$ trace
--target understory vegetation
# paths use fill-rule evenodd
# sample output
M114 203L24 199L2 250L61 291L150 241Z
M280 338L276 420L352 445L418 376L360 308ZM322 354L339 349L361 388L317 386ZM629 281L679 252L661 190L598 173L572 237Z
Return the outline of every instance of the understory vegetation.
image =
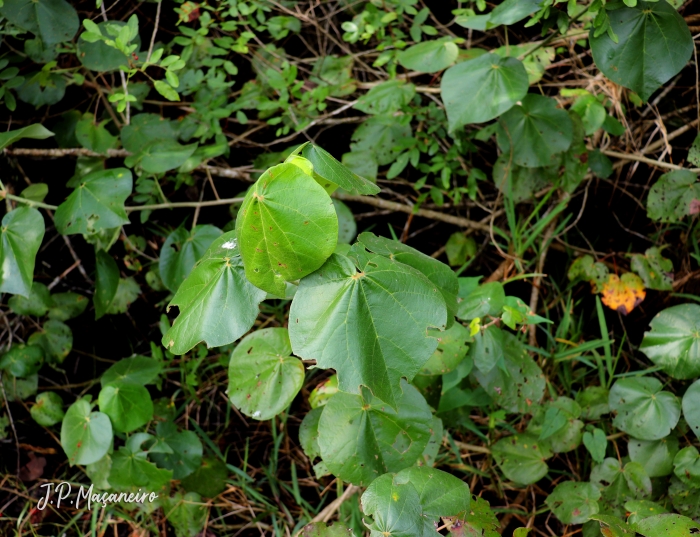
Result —
M366 0L160 0L0 0L0 468L0 535L362 537L496 536L689 537L700 533L700 95L696 42L700 34L700 3L686 0Z

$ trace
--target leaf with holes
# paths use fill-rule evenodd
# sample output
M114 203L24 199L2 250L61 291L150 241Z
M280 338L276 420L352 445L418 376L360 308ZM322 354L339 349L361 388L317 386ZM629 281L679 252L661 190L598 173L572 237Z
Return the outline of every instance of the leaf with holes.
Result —
M354 259L334 254L318 271L301 281L290 310L289 330L294 353L305 359L315 359L320 368L335 368L338 374L340 390L358 394L360 385L368 386L377 397L395 408L401 395L400 380L403 376L410 380L418 373L437 347L438 340L429 333L428 328L444 328L448 317L445 302L437 287L420 272L409 266L382 256L356 250Z
M589 520L590 516L599 512L599 508L598 501L601 495L600 490L593 483L583 482L566 481L557 485L546 499L546 503L558 519L565 524L581 524Z
M637 525L637 531L645 537L689 537L700 534L700 525L690 518L676 514L661 514L641 520Z
M644 300L646 293L642 279L634 273L628 272L619 277L615 274L610 274L607 280L600 290L602 297L602 302L611 309L624 315L628 314Z
M654 2L640 0L634 8L621 7L607 10L611 30L617 37L614 41L606 31L597 37L593 27L589 35L591 51L596 65L609 79L636 92L645 102L660 87L678 73L690 59L693 51L693 38L683 18L674 7L664 0Z
M163 282L172 292L176 291L192 270L198 260L202 257L214 240L221 236L222 232L219 228L209 225L198 225L189 231L183 227L179 227L168 236L162 248L159 263L159 272Z
M695 304L683 304L664 309L654 317L650 324L652 330L645 333L640 349L649 359L657 365L662 367L664 372L676 379L693 379L700 376L700 306Z
M465 357L469 347L468 343L472 340L468 329L459 323L454 323L450 328L439 334L438 339L438 347L428 361L425 363L420 372L421 375L442 375L448 373L456 368Z
M527 485L537 482L546 475L549 469L545 461L553 455L546 444L539 443L536 436L525 433L502 438L492 446L491 451L495 461L506 478L520 485Z
M402 393L396 403L398 410L394 410L384 402L376 397L366 388L362 389L360 395L339 392L333 396L323 408L318 427L318 440L321 456L330 471L339 478L357 485L365 486L379 476L388 472L396 472L413 465L422 454L431 436L432 414L422 395L412 386L402 381Z
M63 235L76 234L91 234L104 229L119 227L130 223L123 204L132 191L132 173L127 169L123 168L96 171L81 178L78 186L58 208L55 214L55 222L57 230Z
M697 175L689 170L674 170L663 175L651 186L647 201L647 213L650 219L666 223L681 221L686 216L700 214L700 184L697 180Z
M663 257L659 247L653 247L646 250L644 254L632 254L631 269L639 275L647 289L667 291L673 290L673 264L671 260Z
M696 488L700 488L700 454L695 446L688 446L678 452L673 461L673 472L678 479L688 486Z
M30 409L30 413L33 419L40 425L47 427L53 426L63 420L65 413L63 409L63 401L59 395L55 392L44 392L36 395L36 403Z
M658 440L669 435L678 422L681 412L681 405L676 396L669 392L662 390L662 384L658 379L650 377L620 378L611 388L609 396L610 410L617 413L613 421L616 427L636 438L644 440Z
M246 415L259 420L269 420L287 408L301 388L304 380L304 366L300 360L290 355L292 351L287 328L266 328L248 335L237 345L232 354L229 365L229 382L228 395L232 403Z
M396 483L391 474L386 474L374 480L363 494L361 498L362 511L372 518L372 523L369 527L373 534L388 535L395 537L412 537L423 534L425 524L421 507L419 494L411 483Z
M259 312L259 304L265 299L266 293L252 284L246 279L242 261L238 251L236 232L231 231L216 239L187 278L180 286L168 307L178 306L180 314L162 340L162 344L176 354L184 354L202 340L211 348L228 344L244 335L252 326Z
M239 248L248 280L260 288L277 296L285 296L286 281L296 281L319 268L333 252L337 243L338 231L338 221L331 199L319 184L294 164L286 163L271 167L263 174L248 192L239 211L236 226Z

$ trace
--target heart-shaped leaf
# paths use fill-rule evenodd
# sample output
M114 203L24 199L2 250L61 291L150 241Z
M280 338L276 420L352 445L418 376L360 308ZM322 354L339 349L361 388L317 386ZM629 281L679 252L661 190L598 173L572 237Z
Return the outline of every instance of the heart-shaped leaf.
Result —
M555 99L536 94L529 94L522 99L522 103L511 108L501 116L497 133L498 145L505 154L512 154L512 159L515 164L526 167L538 167L556 164L555 156L569 149L573 139L573 123L567 112L557 108Z
M679 443L678 439L674 434L662 439L650 441L631 439L628 444L628 452L631 460L640 463L644 468L648 476L653 478L667 476L673 472L673 461L678 451Z
M423 534L424 520L422 513L419 494L411 483L397 484L390 473L375 479L363 494L361 500L363 513L371 517L373 522L369 527L373 533L388 535L395 537L413 537Z
M175 354L184 354L202 340L210 347L226 345L241 337L251 328L259 312L259 305L267 294L253 285L246 279L242 261L237 248L236 231L230 231L214 241L203 257L180 287L168 306L178 305L180 314L161 342Z
M134 356L129 358L123 359L115 363L102 374L100 381L102 386L113 383L125 383L141 385L145 385L151 383L156 379L162 368L162 364L155 359L142 356Z
M61 422L64 417L65 413L63 409L63 401L59 395L55 392L44 392L36 395L36 403L31 407L30 412L33 419L40 425L47 427L53 426L57 423Z
M696 488L700 488L700 454L695 446L689 446L677 452L673 462L673 471L677 478L686 485Z
M337 369L340 390L358 394L360 384L369 387L376 396L395 408L401 395L400 378L412 380L437 347L438 341L427 333L430 327L444 328L447 318L446 306L438 288L417 270L397 261L393 261L382 256L365 252L357 255L355 260L335 254L317 272L302 280L291 306L289 326L291 342L295 354L305 359L316 359L319 367Z
M286 281L296 281L319 268L333 252L336 246L338 234L338 222L331 199L317 182L292 163L285 163L270 168L263 174L248 192L239 211L236 226L239 247L248 280L261 289L280 297L285 297Z
M302 150L302 155L311 162L313 168L313 172L324 179L353 194L373 195L378 193L380 189L376 184L358 175L353 173L345 166L338 161L329 153L322 148L313 144L307 144Z
M433 73L444 70L454 64L459 54L459 49L450 37L436 40L426 41L411 46L404 50L399 52L397 58L399 64L408 69L420 72L429 73Z
M492 455L506 478L520 485L527 485L537 482L546 475L549 469L545 461L553 455L546 444L539 443L536 436L525 433L503 438L494 444L491 449Z
M0 292L15 294L29 297L32 286L35 260L45 232L44 220L41 214L37 209L26 207L20 207L9 212L3 216L0 231Z
M83 233L91 234L104 229L119 227L129 222L124 206L125 201L132 191L132 173L127 169L123 168L96 171L81 178L78 186L58 208L55 214L55 222L57 230L64 235Z
M662 367L664 372L677 379L691 379L700 376L700 306L696 304L683 304L668 308L658 313L650 323L651 331L645 333L640 349L655 364Z
M421 455L431 436L432 413L421 394L412 386L402 381L402 393L397 401L398 410L394 410L363 387L360 396L338 391L323 408L318 429L318 442L322 458L330 471L340 479L362 486L371 482L378 476L388 472L396 472L413 465Z
M112 427L109 417L101 412L92 412L90 404L84 399L80 399L70 406L63 419L61 431L61 444L67 456L71 466L78 464L83 465L93 463L101 459L108 451L112 443Z
M677 397L670 392L662 391L662 384L658 379L650 377L622 378L612 386L609 396L610 410L617 413L613 421L616 427L636 438L644 440L658 440L667 436L676 425L680 417L681 407Z
M596 65L609 79L636 92L645 102L662 85L678 73L690 59L693 51L693 41L689 30L683 18L674 7L664 0L654 2L639 0L633 8L623 7L613 10L608 10L610 28L616 37L614 41L606 31L597 37L595 27L591 28L589 37L592 54Z
M644 519L637 524L637 531L645 537L691 537L700 533L700 525L690 518L676 514L662 514Z
M423 466L415 466L398 472L393 479L395 484L401 484L410 483L415 488L419 495L422 513L425 517L433 517L437 522L438 518L458 516L467 512L470 506L471 494L468 486L465 482L450 474L440 470Z
M682 405L683 415L686 421L696 436L696 437L700 438L700 379L691 385L686 391L682 400Z
M181 479L189 475L199 468L202 460L203 447L199 437L192 431L178 431L176 425L171 421L158 423L156 427L156 443L166 446L170 449L162 449L157 452L152 446L149 454L158 466L173 470L173 479Z
M700 210L700 186L697 175L689 170L674 170L663 175L651 186L647 201L647 215L653 220L661 222L677 222L682 220L685 216L698 214Z
M301 388L304 380L304 366L300 360L290 355L292 350L287 328L267 328L249 334L237 345L231 356L229 367L229 400L246 415L259 420L269 420L287 408Z
M583 482L566 481L557 485L545 500L547 504L558 519L565 524L581 524L590 519L590 516L599 512L598 500L601 495L600 490L593 483Z
M503 58L495 54L485 54L477 58L460 63L451 67L444 73L441 83L441 95L447 113L450 132L468 124L481 123L494 119L508 110L526 95L529 85L527 72L521 61L513 57Z
M149 392L143 385L117 381L103 386L99 394L99 405L100 411L108 415L115 431L125 433L130 432L148 423L153 416L153 404Z

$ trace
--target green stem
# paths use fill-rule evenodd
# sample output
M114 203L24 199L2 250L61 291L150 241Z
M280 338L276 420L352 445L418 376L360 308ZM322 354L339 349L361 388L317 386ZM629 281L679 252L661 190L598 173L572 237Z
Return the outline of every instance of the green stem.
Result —
M59 207L52 205L46 204L42 202L39 202L11 194L10 194L3 190L0 190L0 197L11 200L28 205L33 207L37 207L55 211Z

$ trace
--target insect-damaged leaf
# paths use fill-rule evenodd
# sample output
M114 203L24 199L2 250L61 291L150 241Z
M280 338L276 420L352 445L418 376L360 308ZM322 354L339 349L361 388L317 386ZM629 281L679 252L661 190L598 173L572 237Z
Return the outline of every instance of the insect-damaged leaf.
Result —
M357 485L365 486L379 476L387 472L396 472L413 465L421 456L431 436L432 413L425 400L416 388L402 381L401 388L403 392L398 399L395 410L372 394L368 389L362 387L360 395L339 392L333 396L323 408L318 428L318 443L322 457L329 470L339 478Z
M180 286L168 307L178 306L180 313L170 330L163 336L162 344L176 354L184 354L202 340L210 347L225 345L234 341L246 333L252 326L258 314L258 305L265 299L266 293L253 285L246 279L242 261L238 251L235 231L231 231L217 238L187 278Z
M631 262L631 269L638 274L643 281L644 286L649 289L658 290L673 290L673 264L671 260L663 257L660 248L653 247L646 250L644 254L633 254Z
M546 499L547 504L558 519L565 524L581 524L589 520L591 515L598 513L599 509L598 500L601 494L597 486L592 483L582 482L567 481L557 485L550 495Z
M236 230L246 275L250 282L268 292L281 297L285 296L286 281L295 281L318 269L334 251L338 236L338 221L331 198L314 179L292 163L284 163L270 168L262 175L249 191L244 200L236 221Z
M104 229L119 227L129 222L124 206L125 201L132 191L132 173L126 168L115 168L91 173L80 179L78 186L58 208L55 214L55 222L57 230L64 235L83 233L92 234Z
M661 176L650 189L647 201L647 214L653 220L663 222L678 222L688 215L694 215L700 213L700 184L696 174L688 170L675 170Z
M616 311L624 315L628 314L645 299L646 293L642 280L635 274L628 272L619 277L615 274L610 274L606 282L602 287L601 291L603 304Z
M300 360L291 356L291 347L287 328L266 328L255 332L245 337L236 347L231 356L229 367L229 397L232 403L248 416L260 420L268 420L281 412L289 405L301 388L304 380L304 367Z
M444 300L437 287L419 271L405 264L374 254L355 250L353 259L335 254L315 273L302 280L291 306L289 326L291 342L295 354L305 359L315 359L319 367L336 369L341 390L358 394L360 385L368 386L376 396L395 408L401 395L400 380L402 376L411 380L431 356L438 344L437 339L428 335L430 327L445 328L447 313Z
M518 484L523 485L535 483L547 474L548 468L545 460L551 457L552 453L546 444L538 443L537 437L526 433L503 438L492 446L492 455L506 478Z

